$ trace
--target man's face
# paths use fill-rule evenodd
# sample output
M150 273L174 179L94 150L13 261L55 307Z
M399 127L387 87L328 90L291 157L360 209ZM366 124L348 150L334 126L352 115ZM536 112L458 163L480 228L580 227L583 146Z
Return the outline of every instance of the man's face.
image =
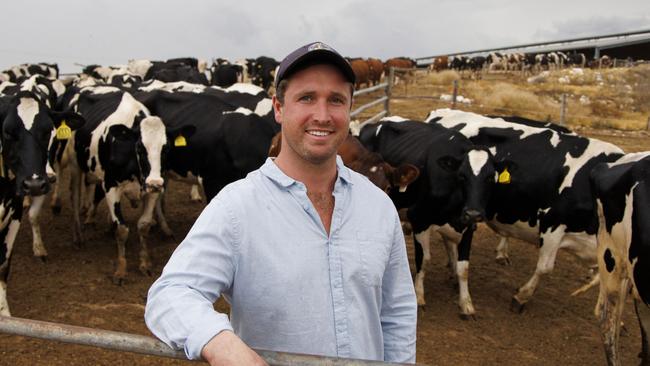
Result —
M335 67L325 64L308 67L295 73L290 79L285 93L283 105L274 97L274 107L276 120L282 124L282 145L281 154L287 154L291 156L313 164L321 164L331 159L335 159L337 150L348 134L350 111L352 99L350 85Z

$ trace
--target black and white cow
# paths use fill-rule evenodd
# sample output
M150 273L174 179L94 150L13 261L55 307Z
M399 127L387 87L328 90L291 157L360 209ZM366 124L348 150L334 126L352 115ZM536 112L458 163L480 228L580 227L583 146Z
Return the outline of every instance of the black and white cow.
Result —
M650 152L627 154L615 162L598 164L591 172L591 181L599 212L598 251L598 263L600 278L600 290L596 313L599 319L606 356L609 365L620 365L619 338L622 315L628 293L632 292L641 330L642 339L641 364L646 365L650 363L650 345L648 337L650 326L650 209Z
M584 53L581 53L574 51L566 55L567 57L567 63L569 66L585 68L587 61L587 59Z
M252 83L263 88L264 90L268 91L273 83L275 75L275 69L279 66L279 62L272 58L264 56L260 56L254 60L252 68L250 70Z
M500 70L507 70L507 58L502 54L498 52L490 52L486 58L486 63L488 66L488 71L490 72Z
M135 100L132 95L117 88L104 86L84 88L72 97L69 101L86 120L86 124L76 132L69 148L74 151L71 163L72 171L72 197L75 220L73 235L74 242L80 244L83 240L79 215L81 178L89 182L100 184L105 194L108 208L114 228L118 251L117 267L113 277L116 283L121 284L127 275L125 251L125 243L128 237L129 231L121 212L120 201L123 193L137 197L144 193L144 208L137 225L141 245L139 270L145 274L150 274L151 266L147 248L147 238L149 230L153 223L153 213L158 196L163 187L162 168L168 143L164 124L159 117L152 116L144 105Z
M486 62L486 58L483 56L474 56L469 59L467 63L468 68L472 73L476 79L480 79L481 75L482 72Z
M549 69L549 56L544 53L540 53L535 55L535 71L538 72Z
M386 162L395 166L406 163L416 166L420 172L419 178L404 190L393 189L389 194L398 208L408 208L407 217L413 228L414 235L416 274L415 287L419 305L425 305L423 281L425 273L424 266L430 260L429 227L433 225L440 234L450 254L449 264L459 283L459 304L462 317L471 317L475 312L467 286L471 240L477 221L482 221L485 216L485 209L491 189L496 179L491 153L487 149L476 146L462 134L437 126L393 116L371 125L367 125L362 128L359 138L367 149L380 153Z
M15 239L19 229L22 212L22 200L16 193L16 187L15 180L11 180L0 176L0 315L6 316L10 316L10 312L7 300L6 292L11 260L11 256Z
M56 179L56 175L48 155L50 147L57 141L57 130L65 120L67 128L74 130L84 123L84 119L71 110L61 111L55 109L57 94L55 83L40 76L36 75L25 80L13 90L2 89L11 94L0 96L0 121L2 128L2 150L4 162L8 168L9 172L16 178L17 187L16 191L21 197L26 195L31 197L31 202L28 214L32 229L33 239L33 251L35 256L45 260L47 253L41 235L38 219L45 195L51 189L51 185Z
M565 247L592 266L596 266L596 237L598 226L596 204L591 192L588 174L597 163L614 161L623 155L623 151L612 144L571 134L559 133L551 129L536 128L466 112L445 109L432 111L426 120L460 132L475 143L489 146L495 158L495 164L499 173L499 182L493 191L487 207L487 224L501 236L518 238L540 246L536 271L527 283L513 296L512 309L522 311L525 303L530 300L542 276L553 270L557 251Z
M12 67L0 73L0 82L10 81L13 82L17 82L21 78L30 77L36 75L40 75L49 79L50 80L57 80L59 75L58 64L38 63L36 64L23 64Z
M210 69L211 73L211 85L214 85L225 88L239 82L242 82L243 80L244 71L242 66L237 64L223 63L219 63L219 64L215 62Z
M198 182L202 184L208 201L226 185L262 165L268 154L271 140L279 128L273 116L271 100L263 89L251 84L236 84L226 89L212 87L188 92L148 89L135 94L136 98L144 104L154 114L161 117L169 131L177 131L178 135L169 136L175 141L187 126L193 126L195 130L191 136L182 135L185 142L182 146L175 146L169 151L167 169L177 179L184 179L193 183ZM249 139L245 139L246 134L250 134Z

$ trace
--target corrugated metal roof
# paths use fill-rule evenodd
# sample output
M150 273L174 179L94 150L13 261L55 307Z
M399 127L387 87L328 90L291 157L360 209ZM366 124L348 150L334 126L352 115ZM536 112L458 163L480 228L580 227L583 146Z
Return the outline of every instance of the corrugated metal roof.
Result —
M606 49L650 42L650 29L638 31L597 36L534 43L524 44L506 47L449 53L445 55L463 55L467 56L480 55L484 55L492 51L507 52L521 52L532 53L558 51L598 48L602 50ZM436 55L415 59L421 64L429 62L435 57L443 55Z
M508 49L511 51L532 52L530 53L557 51L571 50L591 48L599 48L602 50L611 48L650 42L650 31L649 33L633 35L623 37L609 38L559 43L553 43L543 46L527 48L518 48Z

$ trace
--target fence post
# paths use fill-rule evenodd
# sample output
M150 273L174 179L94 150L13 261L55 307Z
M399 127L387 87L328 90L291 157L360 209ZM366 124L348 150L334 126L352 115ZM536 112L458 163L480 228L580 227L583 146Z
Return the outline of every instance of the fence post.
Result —
M456 107L457 96L458 90L458 80L453 80L453 89L452 100L452 104L451 109L455 109Z
M565 125L566 115L566 106L567 108L566 101L566 93L563 93L561 97L561 101L560 120L559 124L563 126Z
M648 131L650 131L650 115L648 118L646 129Z
M386 93L387 99L385 102L385 106L386 114L387 116L391 115L390 112L390 99L392 95L393 82L394 78L394 67L390 67L389 72L386 89Z

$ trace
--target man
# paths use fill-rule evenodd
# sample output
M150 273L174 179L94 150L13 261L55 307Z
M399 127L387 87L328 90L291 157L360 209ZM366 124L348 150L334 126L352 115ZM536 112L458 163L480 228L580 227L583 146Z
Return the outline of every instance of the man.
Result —
M275 118L282 126L282 145L280 154L243 179L224 188L208 205L170 259L161 276L150 288L145 315L147 325L155 335L174 348L183 348L190 359L204 358L212 365L265 364L251 348L349 358L381 360L396 362L414 362L417 306L399 219L391 200L364 177L345 167L335 151L347 136L355 76L349 64L335 50L319 41L297 49L283 60L276 75L276 95L273 100ZM231 306L230 318L214 311L213 304L222 294Z

